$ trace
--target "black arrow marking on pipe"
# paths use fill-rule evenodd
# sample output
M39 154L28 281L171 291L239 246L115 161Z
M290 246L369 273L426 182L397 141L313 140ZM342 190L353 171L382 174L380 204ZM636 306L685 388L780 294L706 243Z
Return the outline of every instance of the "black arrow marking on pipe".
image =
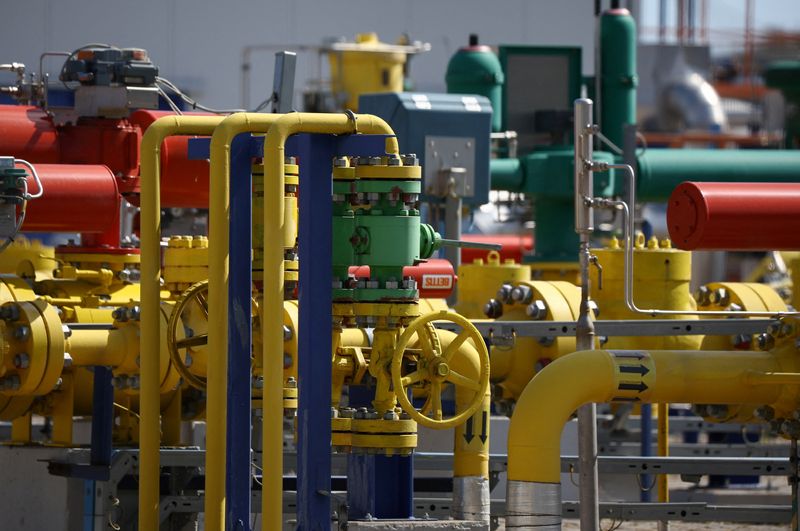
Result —
M473 424L473 418L471 417L467 420L464 437L468 445L474 439Z
M642 400L638 397L614 397L610 400L613 402L638 402Z
M488 437L487 432L487 425L488 427L487 416L489 414L485 411L482 412L481 434L479 438L484 445Z
M649 373L650 371L647 367L643 365L635 366L626 366L620 365L619 368L621 373L628 373L639 374L643 376Z
M623 382L618 385L618 390L637 391L640 393L648 389L648 386L644 382L632 383L627 383Z

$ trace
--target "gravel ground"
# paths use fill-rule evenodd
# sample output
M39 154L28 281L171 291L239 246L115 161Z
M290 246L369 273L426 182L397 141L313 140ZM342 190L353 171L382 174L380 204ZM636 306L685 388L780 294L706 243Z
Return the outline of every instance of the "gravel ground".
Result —
M789 529L789 526L718 523L702 523L680 522L672 522L669 526L670 531L776 531ZM613 529L620 531L643 531L648 530L657 531L657 522L622 522L619 527L616 527L616 523L610 520L603 520L601 523L601 531L609 531ZM562 529L567 530L579 530L580 526L578 520L564 520Z

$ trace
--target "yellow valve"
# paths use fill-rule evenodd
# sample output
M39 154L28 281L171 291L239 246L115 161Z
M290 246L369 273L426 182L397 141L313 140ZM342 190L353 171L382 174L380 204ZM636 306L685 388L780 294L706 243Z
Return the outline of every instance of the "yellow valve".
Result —
M178 339L178 332L182 327L182 316L192 302L196 303L207 318L208 314L208 280L204 280L193 285L185 291L171 313L167 325L167 345L172 363L183 379L190 385L200 390L206 390L206 380L193 374L186 365L186 357L192 348L206 346L208 342L208 334L205 333ZM180 350L188 350L185 354L181 355Z
M395 348L391 366L392 382L398 402L405 412L420 424L433 429L447 429L461 425L474 415L480 407L489 384L490 363L487 349L480 333L469 320L457 314L444 311L422 316L412 321L399 338ZM470 339L478 352L480 363L480 372L477 380L471 379L453 370L450 365L453 356L462 344ZM471 402L449 419L443 419L441 396L445 382L467 388L475 393ZM437 320L454 322L463 329L443 352L432 338L436 336L435 331L431 336L429 327L430 323ZM406 348L414 335L419 337L421 349L416 370L406 375L402 374ZM407 390L409 386L421 384L428 387L428 398L421 411L417 410L408 399Z

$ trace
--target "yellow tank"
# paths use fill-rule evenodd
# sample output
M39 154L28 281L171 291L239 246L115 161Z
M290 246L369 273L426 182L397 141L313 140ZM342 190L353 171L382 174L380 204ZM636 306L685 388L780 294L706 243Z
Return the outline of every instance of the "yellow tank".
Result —
M407 58L407 54L399 51L392 45L380 42L376 33L363 33L357 35L354 43L343 43L337 46L335 51L331 51L328 55L330 67L332 89L335 95L342 95L346 109L358 111L358 100L360 95L366 93L403 92L403 71Z
M487 301L494 298L499 288L504 284L515 284L530 280L530 269L509 259L501 262L499 254L495 251L488 253L486 261L477 258L472 264L462 264L458 270L458 298L455 307L456 312L470 319L479 319L486 318L483 309Z
M696 311L696 304L690 290L691 268L691 252L671 248L670 240L659 241L653 237L647 243L640 233L635 241L633 293L636 305L640 308L651 308L669 310ZM647 315L630 313L624 301L624 251L614 237L608 248L592 250L602 268L602 290L599 283L597 268L591 268L591 296L598 306L600 320L648 319ZM662 337L612 337L602 344L602 348L619 349L650 349L657 350L698 349L702 340L702 336L666 336ZM679 319L697 319L697 316L679 316L670 316Z

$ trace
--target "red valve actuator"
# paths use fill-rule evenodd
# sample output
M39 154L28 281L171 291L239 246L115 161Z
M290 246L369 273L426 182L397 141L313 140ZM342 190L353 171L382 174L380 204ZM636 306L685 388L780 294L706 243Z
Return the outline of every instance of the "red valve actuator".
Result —
M684 182L675 188L669 199L667 214L667 223L671 239L678 248L690 250L800 250L800 183L746 183Z
M404 267L403 276L413 276L417 283L420 298L447 298L454 290L457 280L452 264L446 259L430 259L417 265ZM370 273L369 266L351 266L349 272L357 278L368 278Z

